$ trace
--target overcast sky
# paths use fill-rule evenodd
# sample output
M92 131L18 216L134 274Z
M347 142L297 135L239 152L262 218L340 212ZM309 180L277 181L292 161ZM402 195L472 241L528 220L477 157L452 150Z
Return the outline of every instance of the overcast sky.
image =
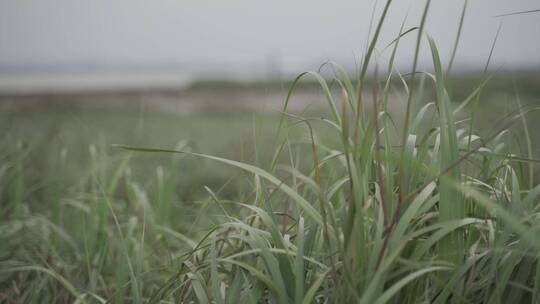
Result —
M187 69L227 70L232 73L260 66L280 69L287 73L295 73L311 68L329 59L350 67L359 59L365 47L373 1L367 0L138 0L0 0L0 69L9 69L90 65L108 66L135 65L166 65L170 63L185 65ZM494 56L494 66L507 69L540 66L540 13L498 18L499 14L540 8L540 0L469 0L463 36L458 52L457 65L462 68L475 68L483 66L499 23L504 22ZM444 59L448 59L458 23L463 0L433 0L426 31L436 39ZM403 20L408 12L407 27L418 25L424 0L395 0L381 35L381 47L395 37ZM398 56L400 66L409 67L414 47L414 35L410 35L404 42ZM421 63L428 64L428 53L424 52ZM379 0L377 13L385 2ZM381 60L388 54L383 52Z

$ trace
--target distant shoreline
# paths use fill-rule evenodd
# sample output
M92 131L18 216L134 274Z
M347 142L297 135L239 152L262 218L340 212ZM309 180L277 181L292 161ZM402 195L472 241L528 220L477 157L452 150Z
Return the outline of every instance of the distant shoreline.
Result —
M180 92L188 90L228 90L239 91L274 90L286 92L296 75L271 75L258 73L238 74L231 73L224 75L220 73L209 74L169 68L171 69L147 69L87 70L72 71L66 70L49 71L45 70L37 71L13 71L0 69L0 96L23 96L68 95L72 94L83 95L126 93L170 92ZM490 80L489 86L513 90L512 82L520 84L522 94L533 90L536 95L540 89L540 69L525 69L507 70L501 69L494 71L496 77ZM479 84L486 75L476 70L457 70L454 76L454 84L458 83L465 86L474 86ZM316 88L320 87L313 77L304 77L299 88L305 88L309 86ZM328 83L332 84L332 74L330 70L323 73ZM353 83L355 78L351 75Z

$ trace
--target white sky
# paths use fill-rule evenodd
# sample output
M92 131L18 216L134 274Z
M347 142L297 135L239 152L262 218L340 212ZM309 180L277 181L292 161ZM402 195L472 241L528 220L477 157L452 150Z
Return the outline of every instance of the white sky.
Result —
M285 73L297 73L330 59L351 68L364 49L373 0L363 0L145 0L0 0L0 69L29 68L44 66L101 65L99 66L178 64L194 70L240 72L278 62ZM503 27L494 58L494 67L510 68L540 67L540 13L500 18L493 17L506 12L540 9L540 0L469 0L464 32L456 63L459 68L477 68L483 66L499 23L503 20ZM463 0L433 0L426 30L439 44L443 58L447 60L455 35ZM392 40L398 32L402 21L409 10L408 27L419 23L424 0L395 0L383 30L380 47ZM415 35L410 35L404 42L398 57L399 66L409 67L413 51ZM427 64L429 60L428 52L423 52L422 63ZM385 0L378 0L379 13Z

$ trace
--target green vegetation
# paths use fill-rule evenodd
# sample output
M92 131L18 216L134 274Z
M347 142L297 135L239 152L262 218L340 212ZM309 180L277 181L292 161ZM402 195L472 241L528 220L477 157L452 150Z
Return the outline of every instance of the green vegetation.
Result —
M535 185L533 154L526 116L537 108L519 105L480 136L480 103L490 74L484 74L467 94L450 88L461 85L451 79L451 66L443 68L435 41L424 34L424 21L429 12L429 0L419 27L403 31L389 47L389 64L380 67L373 58L389 1L377 23L356 81L336 65L329 65L334 72L333 87L318 73L303 73L291 85L281 116L238 116L226 118L213 115L137 117L137 113L116 113L109 121L99 113L54 125L53 136L31 133L51 125L37 117L13 116L1 145L0 301L39 303L374 303L540 303L540 239L539 206L540 186ZM293 114L287 110L302 79L311 77L317 82L328 107L327 115ZM412 73L403 75L394 70L393 59L403 35L418 35ZM420 48L430 49L435 73L415 71ZM520 152L509 129L513 126L524 129L525 153ZM90 135L84 131L91 123L97 124L88 130L105 134L100 144L88 145ZM397 95L406 103L399 118L391 111ZM378 81L365 82L371 66ZM129 136L120 131L122 125L134 132Z

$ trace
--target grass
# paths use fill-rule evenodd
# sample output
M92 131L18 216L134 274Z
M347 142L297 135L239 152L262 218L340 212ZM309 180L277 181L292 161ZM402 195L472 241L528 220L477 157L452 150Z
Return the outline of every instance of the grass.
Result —
M103 143L89 146L83 132L67 133L51 141L17 140L18 131L14 128L4 141L0 170L2 207L0 233L0 302L152 303L540 303L540 284L538 200L540 188L535 182L533 152L527 116L538 108L519 105L483 136L479 133L482 115L478 111L489 70L468 93L456 92L451 72L465 15L465 4L449 66L444 68L435 40L425 34L424 22L429 16L429 2L419 25L411 30L402 28L388 49L391 53L386 72L367 83L368 71L378 76L381 63L372 58L390 1L386 2L383 14L374 23L374 31L355 81L336 64L327 64L333 72L332 82L318 72L303 73L292 82L279 119L257 118L252 130L250 118L235 117L237 125L227 131L240 137L254 139L234 152L213 119L198 117L185 118L184 125L159 137L174 140L167 143L136 133L132 138L114 134L116 126L124 120L114 120L112 125L99 125L109 137ZM431 53L434 73L417 72L415 58L410 75L401 75L392 64L401 39L407 35L416 35L416 59L423 48ZM290 113L288 109L302 80L310 77L319 85L329 114ZM523 125L527 153L516 155L515 130ZM405 118L392 114L393 96L401 96L405 103ZM200 140L198 146L189 141L175 140L180 135ZM222 156L199 152L212 150ZM109 146L111 140L122 145ZM83 149L76 154L68 149Z

